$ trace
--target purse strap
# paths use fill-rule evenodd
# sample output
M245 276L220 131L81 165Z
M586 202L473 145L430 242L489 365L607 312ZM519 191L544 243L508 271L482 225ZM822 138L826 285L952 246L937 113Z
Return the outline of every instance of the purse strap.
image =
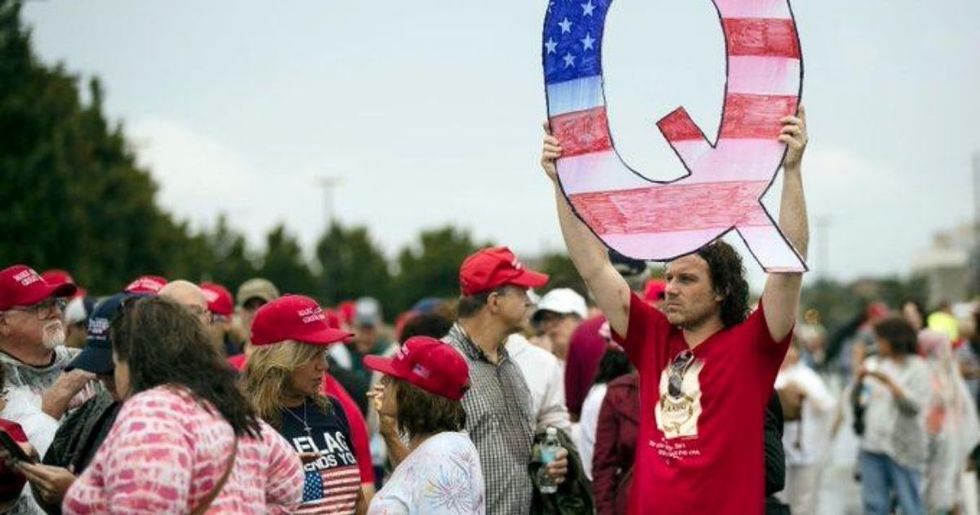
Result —
M226 468L221 478L212 490L191 513L191 515L204 515L213 502L220 493L229 478L233 468L237 454L238 444L238 437L235 436L231 455L227 461Z

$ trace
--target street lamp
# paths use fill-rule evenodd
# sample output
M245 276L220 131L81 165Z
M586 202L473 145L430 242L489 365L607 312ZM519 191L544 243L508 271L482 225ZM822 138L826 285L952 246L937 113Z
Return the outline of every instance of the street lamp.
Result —
M337 176L322 176L317 178L317 183L324 191L324 212L326 224L326 231L329 231L334 221L334 193L335 189L342 185L344 181L343 177Z

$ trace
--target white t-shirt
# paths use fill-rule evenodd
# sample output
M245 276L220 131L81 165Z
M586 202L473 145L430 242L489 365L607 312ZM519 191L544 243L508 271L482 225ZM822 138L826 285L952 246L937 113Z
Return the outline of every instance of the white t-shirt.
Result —
M485 514L485 486L478 451L468 436L460 432L443 432L429 438L407 456L397 467L382 489L373 498L368 511L369 515L446 515Z
M580 421L579 441L575 442L579 451L584 472L591 481L592 477L592 466L599 414L607 389L607 383L599 383L591 387L583 403Z
M774 385L776 389L781 389L790 383L795 383L807 394L802 403L800 421L786 421L784 425L783 442L787 465L811 465L819 462L824 458L830 442L829 432L836 406L836 400L818 374L801 362L779 371Z
M505 347L511 359L516 363L523 374L531 394L537 429L541 430L551 426L570 432L572 423L565 404L564 383L564 369L561 361L548 351L534 345L521 335L515 334L508 337Z

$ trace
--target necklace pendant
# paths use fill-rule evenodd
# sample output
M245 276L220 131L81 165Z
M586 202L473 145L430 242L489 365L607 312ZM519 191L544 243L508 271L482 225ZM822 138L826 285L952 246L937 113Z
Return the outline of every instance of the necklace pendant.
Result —
M311 429L304 421L304 430L308 436L311 436Z

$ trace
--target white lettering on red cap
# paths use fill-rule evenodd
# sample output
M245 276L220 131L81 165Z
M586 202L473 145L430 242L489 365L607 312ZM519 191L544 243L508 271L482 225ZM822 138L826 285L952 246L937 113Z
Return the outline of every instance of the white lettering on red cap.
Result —
M34 271L29 269L21 272L13 276L14 280L19 282L21 285L25 287L42 280L42 278Z
M407 346L403 345L397 350L396 354L395 359L399 360L403 360L407 358L408 352Z
M312 307L310 308L306 308L298 311L298 316L301 317L303 323L307 324L322 320L326 320L326 315L320 307Z
M522 270L525 266L518 260L516 256L515 256L511 263L512 267L518 270Z
M219 296L218 293L208 289L202 289L202 290L207 302L210 303L217 301Z

